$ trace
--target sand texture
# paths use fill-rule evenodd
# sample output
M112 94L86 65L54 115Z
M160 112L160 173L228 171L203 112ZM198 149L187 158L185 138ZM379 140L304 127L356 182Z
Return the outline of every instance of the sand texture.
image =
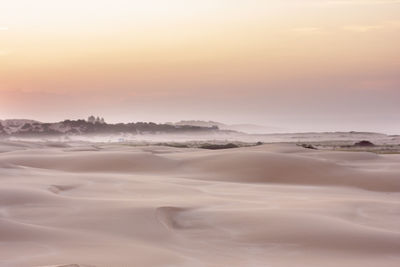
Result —
M177 148L158 146L132 146L116 144L83 144L79 145L0 141L0 267L63 266L75 267L94 266L203 266L346 267L396 267L400 266L400 155L380 155L363 152L342 152L310 150L291 144L274 144L213 151L194 148Z

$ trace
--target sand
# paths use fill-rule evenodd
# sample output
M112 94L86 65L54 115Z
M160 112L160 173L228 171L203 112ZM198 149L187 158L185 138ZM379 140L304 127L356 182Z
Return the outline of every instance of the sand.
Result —
M88 144L73 145L7 141L0 144L0 266L71 266L247 266L296 267L325 266L400 267L400 155L379 155L362 152L315 151L290 144L270 144L254 147L211 151L202 149L153 146L134 147L120 144Z

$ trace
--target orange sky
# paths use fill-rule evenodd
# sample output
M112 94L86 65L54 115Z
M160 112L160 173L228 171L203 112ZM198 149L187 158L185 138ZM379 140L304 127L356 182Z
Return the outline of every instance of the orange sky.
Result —
M316 130L331 127L395 131L400 130L400 118L395 114L400 114L400 0L372 0L211 0L195 1L172 0L54 1L6 0L1 2L0 15L0 118L30 118L42 120L56 120L85 117L91 113L103 116L110 121L134 121L141 120L170 121L184 119L208 119L232 122L249 122L288 127L299 124L310 130L317 123Z

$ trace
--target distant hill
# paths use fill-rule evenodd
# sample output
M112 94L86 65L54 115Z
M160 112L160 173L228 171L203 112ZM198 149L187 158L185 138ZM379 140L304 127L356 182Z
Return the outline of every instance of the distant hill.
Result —
M122 123L112 124L105 123L103 119L92 120L93 116L92 116L87 120L65 120L61 122L47 123L31 120L18 119L12 120L0 120L0 135L5 136L16 136L59 135L73 135L96 134L104 134L127 133L135 134L154 133L177 133L200 132L212 132L219 131L218 127L208 126L179 125L159 124L148 122Z
M169 123L170 125L189 126L210 127L217 126L219 129L224 130L228 130L242 132L252 134L256 134L271 133L280 132L284 129L282 129L275 127L269 127L260 125L252 124L231 124L231 125L213 121L191 120L184 120L174 123Z

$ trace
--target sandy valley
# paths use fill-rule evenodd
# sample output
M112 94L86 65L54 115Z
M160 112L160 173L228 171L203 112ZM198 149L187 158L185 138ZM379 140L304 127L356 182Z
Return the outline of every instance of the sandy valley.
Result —
M400 262L400 154L381 155L364 152L325 151L307 149L291 144L267 144L259 146L219 150L157 146L132 146L121 144L81 144L5 141L0 143L0 267L61 266L260 266L283 267L338 266L347 267L398 267Z

